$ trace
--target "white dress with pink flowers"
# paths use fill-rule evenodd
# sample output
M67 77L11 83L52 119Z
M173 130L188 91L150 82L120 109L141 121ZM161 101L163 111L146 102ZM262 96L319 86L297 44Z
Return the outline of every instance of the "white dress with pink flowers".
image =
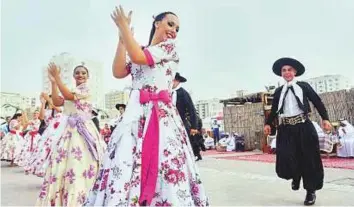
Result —
M25 172L34 174L40 177L44 176L45 171L48 165L49 159L53 151L55 151L58 143L58 141L66 126L67 122L67 116L65 116L61 113L54 112L54 114L52 110L47 110L45 114L44 120L47 126L42 135L42 137L33 153L33 154L27 166L25 166Z
M27 165L31 158L35 148L37 147L37 145L41 138L41 136L38 132L41 122L39 119L35 119L30 121L28 126L27 129L29 130L24 137L24 141L21 147L21 152L18 154L16 154L14 162L16 164L19 166L24 167Z
M10 121L9 126L10 131L5 136L1 141L1 159L4 160L9 161L13 161L18 153L20 153L23 141L23 138L21 132L21 128L20 123L19 121L14 119Z
M172 83L179 61L173 40L168 40L157 45L147 47L143 50L151 66L128 63L126 68L131 74L133 82L131 95L123 117L112 134L111 139L96 181L85 205L90 206L136 206L143 204L154 206L208 206L208 201L205 190L201 181L199 171L196 165L191 147L185 128L176 108L171 102ZM152 167L147 166L150 160L157 160L151 162Z

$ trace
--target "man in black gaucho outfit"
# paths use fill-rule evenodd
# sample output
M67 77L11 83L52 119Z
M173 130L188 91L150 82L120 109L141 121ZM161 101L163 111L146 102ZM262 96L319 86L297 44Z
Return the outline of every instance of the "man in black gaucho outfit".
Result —
M269 134L271 130L271 126L275 118L279 116L279 124L276 142L276 172L279 177L287 180L292 179L292 190L299 190L301 178L303 181L303 186L307 193L305 198L304 205L313 205L316 200L316 196L315 191L322 189L323 185L324 174L322 162L320 154L318 133L307 115L311 112L309 101L312 102L322 118L322 125L325 131L331 130L331 126L326 108L318 95L308 83L300 81L296 81L295 77L302 75L305 71L303 64L296 60L291 58L281 58L274 63L273 68L273 72L277 75L283 77L286 83L282 86L276 89L272 105L271 112L264 127L265 134Z
M182 120L189 137L192 147L194 155L197 157L196 161L202 160L200 152L200 136L198 136L198 123L198 118L197 113L190 95L181 85L181 83L184 83L188 80L182 76L177 72L173 81L172 103L176 106L179 114Z

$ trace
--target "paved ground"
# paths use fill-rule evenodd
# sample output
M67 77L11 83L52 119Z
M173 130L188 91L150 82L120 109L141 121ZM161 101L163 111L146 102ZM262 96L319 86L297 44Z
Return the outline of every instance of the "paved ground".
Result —
M246 205L251 206L268 205L289 206L302 205L305 194L303 190L295 192L290 189L290 181L285 181L277 178L274 172L274 164L267 163L240 161L226 160L216 159L209 156L198 162L204 183L212 206L237 206ZM10 168L6 162L1 162L1 168L2 172L1 179L1 206L18 205L34 205L39 191L41 179L33 176L25 176L20 168ZM350 206L354 205L354 170L334 169L325 168L325 184L323 189L317 193L317 199L316 206ZM220 157L229 155L217 155Z

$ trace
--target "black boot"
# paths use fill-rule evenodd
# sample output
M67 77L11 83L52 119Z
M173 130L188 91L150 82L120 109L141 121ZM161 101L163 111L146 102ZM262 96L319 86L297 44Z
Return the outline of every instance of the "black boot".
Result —
M301 178L295 178L297 179L293 179L291 184L292 190L296 191L299 190Z
M200 147L201 147L201 150L205 152L206 150L206 148L203 142Z
M198 155L197 156L196 162L197 161L202 160L202 158L200 154Z
M315 204L316 198L316 196L315 191L307 191L307 192L304 203L305 206L309 206Z

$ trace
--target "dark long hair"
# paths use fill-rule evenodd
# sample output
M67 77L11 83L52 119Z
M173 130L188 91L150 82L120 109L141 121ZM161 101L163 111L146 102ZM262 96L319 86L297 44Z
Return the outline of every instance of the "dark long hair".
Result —
M152 40L155 33L156 28L155 27L155 23L159 21L162 21L166 15L171 14L175 16L178 16L175 13L171 12L167 11L169 12L165 12L161 13L155 17L153 22L152 24L152 28L150 34L149 41L148 45L151 45Z
M89 71L86 66L85 67L82 63L81 65L77 65L74 69L73 72L73 76L74 76L77 69L81 67L85 69L87 73L88 78L89 76Z
M22 113L16 113L16 115L15 113L11 119L12 120L16 119L21 116L22 116Z

